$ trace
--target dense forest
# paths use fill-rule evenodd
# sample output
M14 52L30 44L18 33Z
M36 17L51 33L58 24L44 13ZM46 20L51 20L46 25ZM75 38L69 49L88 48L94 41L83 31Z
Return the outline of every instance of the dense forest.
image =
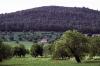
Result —
M11 13L0 14L0 31L11 31L15 32L30 31L62 31L60 32L65 31L69 29L76 29L81 32L88 33L100 33L100 12L96 10L93 10L88 8L82 7L84 8L74 7L70 7L54 6L44 6L42 7L41 7L30 9L19 11Z

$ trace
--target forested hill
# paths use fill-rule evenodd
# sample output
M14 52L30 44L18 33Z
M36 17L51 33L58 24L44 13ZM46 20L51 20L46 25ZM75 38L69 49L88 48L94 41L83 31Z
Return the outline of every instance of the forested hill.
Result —
M100 12L95 10L89 9L84 7L82 8L74 7L70 7L54 6L44 6L42 7L41 7L30 9L19 11L11 13L5 14L0 14L0 31L19 31L17 32L22 31L64 31L70 29L76 29L82 32L91 33L100 33Z

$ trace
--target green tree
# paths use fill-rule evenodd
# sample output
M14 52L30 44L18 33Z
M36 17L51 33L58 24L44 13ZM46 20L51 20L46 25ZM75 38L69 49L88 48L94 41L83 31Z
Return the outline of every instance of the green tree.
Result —
M74 30L70 31L68 31L64 32L60 39L55 42L55 53L59 48L63 49L66 49L63 51L67 51L70 56L74 56L77 62L80 63L81 63L81 58L86 55L85 54L87 51L88 44L87 46L88 39L82 34L81 33ZM61 46L60 47L60 45L61 45ZM59 46L59 47L58 48L58 46ZM63 48L61 48L61 47L62 47Z
M40 56L38 55L42 56L43 54L43 46L42 45L34 44L33 44L30 50L32 56L35 57Z
M2 41L0 41L0 61L4 60L5 59L11 58L13 53L12 50L12 48L8 45L2 43Z
M100 37L91 37L90 40L90 55L91 57L99 55L100 57Z
M13 50L14 50L14 51L13 55L16 56L23 57L21 56L25 57L25 56L28 52L28 51L23 44L18 44L20 45L15 46Z

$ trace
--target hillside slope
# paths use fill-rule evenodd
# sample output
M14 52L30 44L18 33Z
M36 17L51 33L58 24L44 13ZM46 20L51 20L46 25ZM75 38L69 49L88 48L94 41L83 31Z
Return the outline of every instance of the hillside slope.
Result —
M42 7L41 7L30 9L19 11L11 13L5 14L0 14L0 31L64 31L70 29L76 29L82 32L89 33L99 33L100 31L100 12L95 10L90 9L83 7L84 8L73 7L69 7L53 6L44 6Z

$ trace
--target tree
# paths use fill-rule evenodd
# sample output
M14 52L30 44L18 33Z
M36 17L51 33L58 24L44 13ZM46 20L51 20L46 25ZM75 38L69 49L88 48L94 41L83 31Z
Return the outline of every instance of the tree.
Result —
M32 56L35 57L40 56L38 55L42 56L43 54L43 46L42 45L34 44L33 44L30 50Z
M70 56L70 54L75 57L76 61L79 63L81 63L81 59L83 55L84 57L84 55L87 51L88 44L87 46L88 39L82 34L74 30L70 31L68 31L64 32L60 39L55 42L55 53L56 51L59 47L56 47L60 44L61 45L60 48L62 49L64 49L63 46L64 48L65 46L65 50L67 50ZM61 48L61 47L62 47L62 48Z
M13 53L12 50L12 49L9 45L3 44L1 40L0 41L0 62L5 59L11 58Z
M25 47L25 46L21 44L19 45L15 47L14 46L14 51L13 55L16 56L23 57L21 56L25 57L25 56L28 52L28 51Z

